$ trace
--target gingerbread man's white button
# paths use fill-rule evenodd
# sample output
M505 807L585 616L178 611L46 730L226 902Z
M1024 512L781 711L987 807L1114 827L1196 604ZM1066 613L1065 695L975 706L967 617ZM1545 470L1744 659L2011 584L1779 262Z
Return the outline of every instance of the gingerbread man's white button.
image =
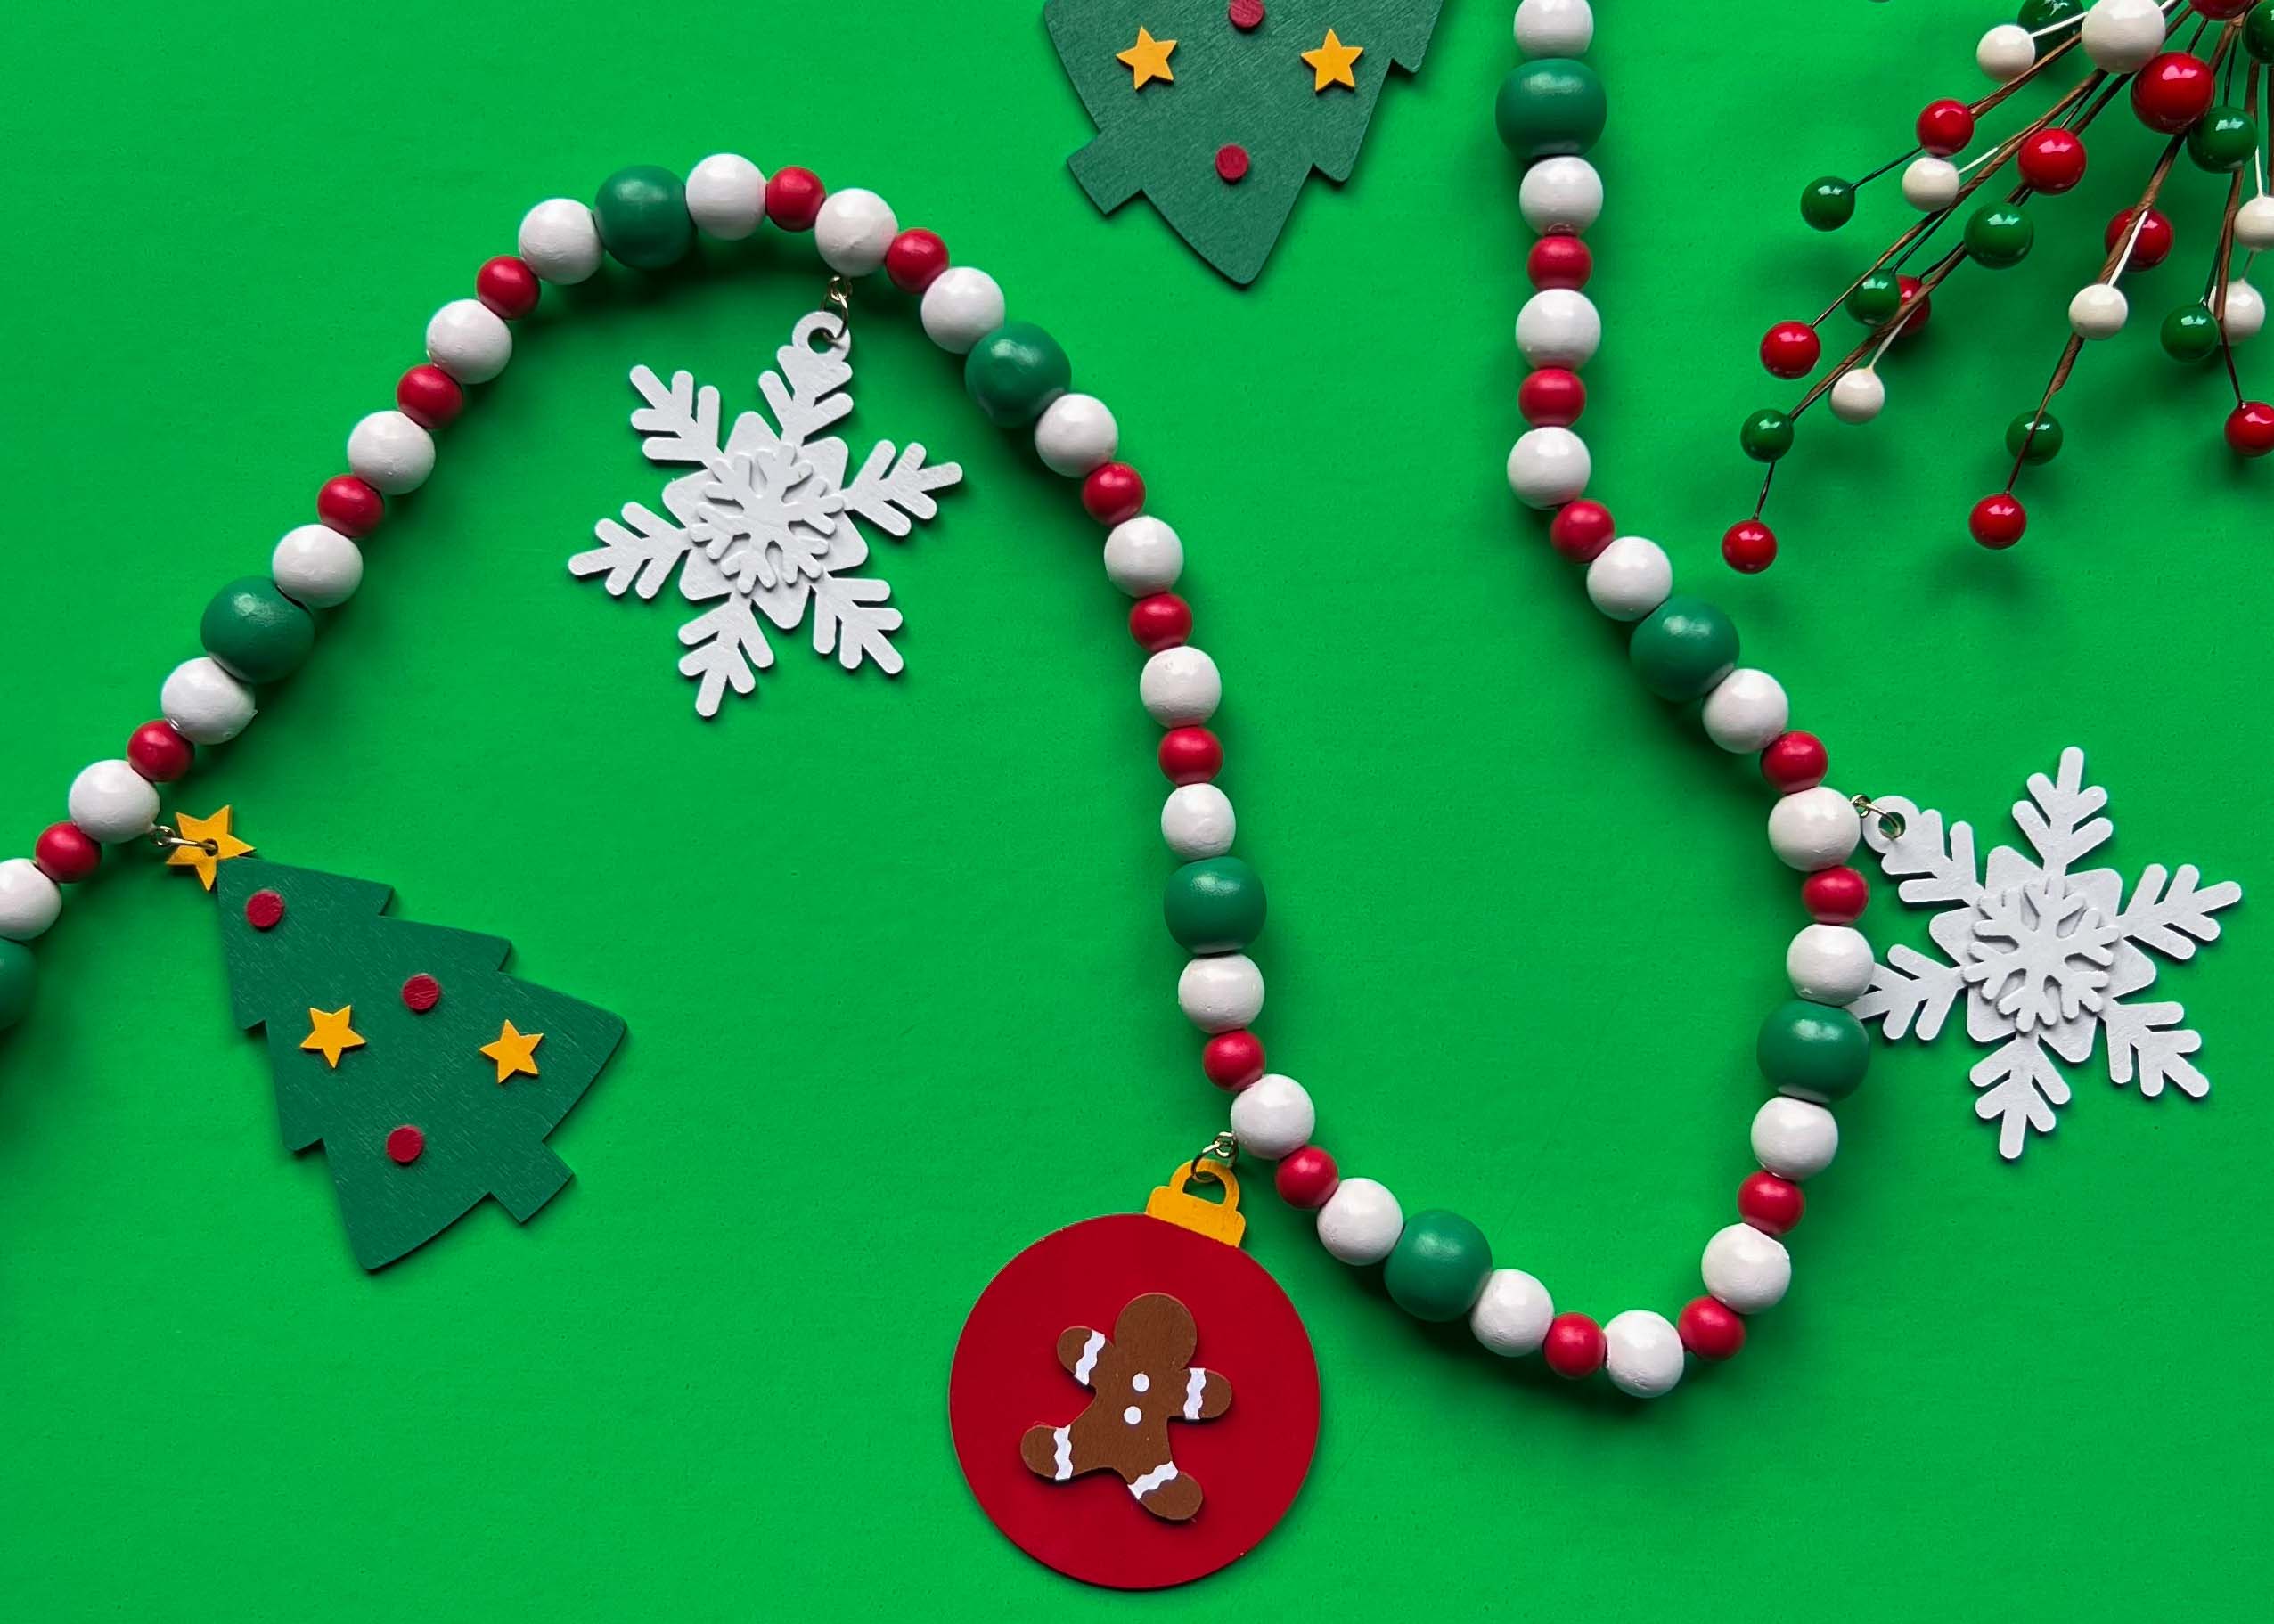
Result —
M1142 1411L1137 1407L1133 1405L1125 1408L1122 1415L1125 1424L1132 1426L1139 1425L1142 1419Z
M1149 1375L1141 1371L1133 1376L1132 1382L1133 1390L1140 1395L1149 1391L1151 1384Z

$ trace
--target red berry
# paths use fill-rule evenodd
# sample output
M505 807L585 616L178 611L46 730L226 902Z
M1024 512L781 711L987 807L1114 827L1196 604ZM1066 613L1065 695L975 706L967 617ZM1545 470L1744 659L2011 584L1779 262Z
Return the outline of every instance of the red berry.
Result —
M1743 1318L1710 1295L1694 1299L1681 1310L1677 1322L1677 1331L1685 1348L1700 1359L1717 1362L1728 1359L1742 1349L1746 1333Z
M2200 14L2216 20L2230 20L2240 15L2254 4L2256 0L2191 0L2193 9Z
M1558 1315L1550 1323L1542 1343L1542 1355L1547 1366L1558 1375L1575 1381L1591 1375L1603 1365L1606 1349L1606 1339L1600 1326L1589 1316L1574 1311Z
M1084 480L1080 497L1086 511L1098 522L1109 526L1117 525L1142 513L1146 493L1144 482L1135 469L1124 462L1109 461L1092 470Z
M194 762L194 747L164 720L153 720L138 728L130 738L127 753L128 761L142 778L153 783L173 783L187 774Z
M1223 766L1223 750L1216 737L1206 728L1190 726L1174 729L1163 735L1157 752L1162 773L1174 783L1181 785L1212 780Z
M800 232L811 229L826 194L822 182L812 171L798 167L788 167L775 172L767 181L765 191L766 216L786 230Z
M417 1161L422 1154L425 1144L425 1135L417 1126L403 1125L396 1128L388 1134L385 1142L386 1155L398 1165L408 1165Z
M2016 158L2024 178L2038 192L2051 194L2065 192L2074 187L2086 172L2087 156L2083 143L2072 130L2050 126L2029 137L2023 144Z
M1253 1083L1264 1074L1265 1057L1264 1045L1251 1032L1242 1029L1215 1034L1204 1046L1202 1060L1204 1073L1211 1082L1228 1091L1237 1091Z
M2002 551L2019 542L2026 527L2026 513L2022 504L2008 491L1987 495L1974 506L1969 519L1969 529L1975 540L1985 548Z
M933 232L919 228L900 232L888 248L883 265L893 284L904 292L920 295L949 265L949 254L944 241Z
M1128 624L1133 640L1149 654L1185 643L1190 637L1194 618L1189 603L1173 592L1161 592L1139 600L1131 608Z
M1560 554L1579 562L1590 562L1608 545L1616 535L1612 513L1601 504L1583 498L1566 503L1552 518L1549 529L1549 543Z
M352 475L339 475L327 481L319 490L315 506L320 519L333 529L352 538L363 537L384 518L385 501L376 489Z
M2131 105L2141 122L2165 135L2179 135L2200 119L2212 103L2215 88L2213 72L2204 60L2185 52L2168 52L2155 58L2132 79Z
M1782 321L1773 325L1763 338L1759 350L1763 365L1771 375L1787 379L1802 378L1813 370L1820 355L1820 339L1813 328L1800 321Z
M482 304L506 321L518 321L530 314L538 306L542 284L529 265L516 256L499 256L487 260L477 272L476 294Z
M1527 255L1526 268L1530 280L1537 290L1583 288L1591 274L1591 253L1580 237L1567 234L1552 234L1537 239Z
M2173 248L2173 230L2169 217L2157 209L2149 208L2133 246L2130 266L2139 269L2154 268L2166 258ZM2112 252L2131 230L2139 211L2130 208L2120 211L2111 218L2104 233L2104 246Z
M1566 427L1576 421L1584 411L1585 386L1575 373L1560 367L1549 367L1529 373L1518 388L1518 408L1527 422L1534 426Z
M1790 794L1821 784L1828 767L1828 752L1820 739L1808 732L1795 730L1779 735L1761 752L1760 763L1764 779L1781 794Z
M398 407L421 426L430 430L441 428L458 418L466 401L462 388L445 370L432 363L422 363L407 370L398 382L396 396Z
M1275 1186L1280 1197L1290 1205L1301 1209L1315 1209L1324 1204L1338 1187L1338 1170L1331 1155L1313 1145L1297 1149L1280 1161L1275 1172Z
M420 973L412 975L404 982L400 991L401 1000L411 1012L421 1014L430 1012L438 1003L442 995L442 987L438 979L430 974Z
M1963 150L1973 139L1976 120L1967 104L1949 97L1930 103L1917 116L1916 135L1919 146L1935 156L1947 157Z
M1898 274L1900 301L1898 318L1905 312L1915 310L1904 322L1898 336L1901 339L1915 337L1926 329L1931 318L1931 299L1926 295L1921 280L1910 274Z
M102 847L72 823L66 821L52 825L38 836L34 848L35 862L43 873L58 884L75 884L95 873L102 861Z
M1738 1196L1738 1208L1742 1218L1752 1227L1771 1236L1781 1236L1795 1228L1802 1219L1805 1206L1805 1196L1798 1185L1762 1170L1744 1179Z
M1869 881L1857 869L1844 865L1820 870L1806 877L1802 885L1803 905L1812 919L1822 924L1851 925L1867 910L1870 895Z
M264 933L273 930L282 919L286 911L286 904L282 894L272 889L263 889L251 894L245 902L244 916L249 925L257 931Z
M1726 563L1733 569L1744 574L1758 574L1771 567L1777 556L1778 542L1771 529L1756 518L1734 524L1725 532L1722 543L1722 552Z
M2229 445L2240 456L2254 459L2264 456L2274 451L2274 404L2251 400L2237 405L2225 420L2224 432Z

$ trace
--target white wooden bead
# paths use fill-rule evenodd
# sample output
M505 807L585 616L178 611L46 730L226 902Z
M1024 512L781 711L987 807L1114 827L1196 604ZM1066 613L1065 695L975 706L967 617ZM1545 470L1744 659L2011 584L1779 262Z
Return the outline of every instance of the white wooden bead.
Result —
M685 182L686 208L693 223L706 234L719 241L740 241L751 236L764 219L765 176L755 163L740 154L721 153L704 158L691 168Z
M1836 1119L1824 1106L1786 1096L1776 1096L1763 1102L1752 1123L1750 1143L1755 1158L1765 1171L1784 1179L1803 1182L1830 1165L1837 1151L1839 1136Z
M389 409L366 415L352 429L346 447L350 471L385 494L398 494L416 489L431 473L435 461L435 444L427 431L402 412Z
M953 354L967 355L980 339L1003 324L1006 313L1005 298L997 282L986 273L969 266L952 266L938 276L925 291L920 305L920 318L928 335L938 347Z
M425 339L428 358L462 384L479 384L491 380L503 372L511 357L512 339L507 322L476 298L461 298L444 305L429 321Z
M1235 1096L1230 1109L1230 1125L1242 1154L1276 1162L1309 1143L1316 1123L1314 1106L1307 1091L1291 1077L1269 1073Z
M2238 278L2229 282L2224 306L2221 326L2224 336L2229 343L2241 343L2257 335L2263 328L2266 318L2266 305L2263 296L2250 283Z
M1794 991L1801 998L1820 1003L1843 1006L1853 1002L1868 989L1876 968L1875 956L1868 938L1852 926L1813 922L1798 932L1788 948L1785 965Z
M125 760L110 760L94 763L80 772L70 786L66 804L71 821L91 838L103 845L114 845L146 835L155 824L160 810L159 791Z
M1754 668L1739 668L1729 673L1708 695L1702 708L1702 723L1710 739L1723 750L1743 754L1757 753L1786 730L1789 716L1789 699L1780 683L1771 673Z
M1534 164L1525 174L1519 186L1519 210L1527 225L1536 234L1566 232L1583 233L1600 216L1605 193L1599 174L1586 159L1573 156L1556 156Z
M1777 1238L1740 1221L1720 1229L1708 1242L1703 1256L1701 1271L1707 1292L1731 1310L1748 1316L1772 1307L1785 1296L1792 1277L1789 1253Z
M1527 1272L1514 1269L1499 1269L1490 1273L1468 1321L1476 1341L1490 1351L1503 1357L1516 1357L1537 1351L1556 1313L1552 1299L1543 1284Z
M1517 440L1508 458L1507 473L1511 490L1526 504L1540 510L1557 508L1583 494L1591 473L1591 457L1583 441L1569 428L1549 426L1531 428Z
M1570 289L1545 289L1532 295L1520 309L1515 330L1516 343L1527 363L1534 367L1580 368L1591 359L1599 347L1602 329L1599 310L1583 292Z
M555 198L540 203L529 210L519 225L517 253L541 280L558 285L573 285L589 279L601 263L602 246L595 219L588 205L574 200Z
M1206 722L1215 713L1222 699L1222 681L1214 659L1203 651L1187 645L1163 649L1149 657L1141 674L1141 699L1147 712L1165 729Z
M1317 1232L1321 1244L1336 1259L1353 1265L1369 1265L1384 1260L1394 1250L1403 1227L1403 1215L1397 1199L1386 1187L1368 1178L1344 1178L1317 1216Z
M1998 84L2007 83L2032 66L2036 60L2037 45L2028 30L2016 23L2008 22L1993 26L1982 36L1976 49L1977 66L1985 76Z
M2236 241L2245 248L2254 251L2274 249L2274 194L2261 194L2244 202L2237 213L2235 220Z
M1769 841L1779 858L1795 870L1807 873L1844 863L1861 839L1861 817L1847 797L1836 789L1820 785L1782 796L1772 805L1768 822Z
M1928 156L1917 159L1906 168L1901 185L1906 203L1923 212L1938 212L1954 204L1962 185L1962 178L1956 166L1943 158Z
M1636 621L1654 612L1672 592L1673 571L1670 559L1656 543L1640 536L1623 536L1613 541L1590 565L1584 582L1588 596L1599 611L1615 621Z
M1111 411L1097 397L1080 394L1061 395L1046 407L1036 422L1034 437L1038 456L1051 471L1066 477L1079 477L1113 458L1117 447L1117 425Z
M1521 0L1514 14L1514 36L1517 48L1526 58L1582 56L1591 45L1594 24L1590 0Z
M2125 295L2112 282L2097 282L2086 285L2074 296L2068 308L2068 318L2074 334L2088 340L2101 340L2114 337L2123 331L2129 318L2129 306Z
M878 270L899 229L893 211L878 193L860 188L850 188L828 193L814 221L814 233L817 249L825 264L845 275L863 276Z
M1857 426L1875 420L1884 409L1886 396L1884 380L1872 366L1858 366L1840 375L1828 393L1828 404L1837 421Z
M256 698L250 688L226 672L211 657L200 657L184 663L168 676L161 688L160 709L167 721L192 744L202 746L223 744L239 735L257 714Z
M1617 1314L1604 1325L1606 1374L1616 1387L1631 1397L1646 1398L1663 1396L1678 1384L1685 1370L1685 1351L1676 1327L1661 1314L1646 1310L1631 1310Z
M279 589L288 597L310 608L329 608L348 600L359 588L364 570L364 558L355 541L325 525L313 523L298 526L282 536L271 556L271 575Z
M1190 959L1179 976L1177 993L1181 1010L1197 1028L1211 1033L1236 1030L1250 1025L1261 1012L1266 994L1261 970L1245 955L1233 953Z
M2097 66L2114 74L2130 74L2146 66L2163 47L2169 23L2156 0L2096 0L2086 13L2082 28L2082 49Z
M1112 583L1132 597L1145 597L1171 589L1181 575L1184 558L1178 534L1164 521L1148 515L1140 515L1118 524L1108 534L1103 551L1104 567Z
M61 889L30 859L17 858L0 862L0 937L19 942L33 940L48 929L60 914L62 900Z
M1212 783L1201 782L1179 786L1167 796L1161 814L1162 836L1172 853L1181 860L1188 862L1222 855L1230 851L1236 837L1237 823L1234 809L1226 794Z

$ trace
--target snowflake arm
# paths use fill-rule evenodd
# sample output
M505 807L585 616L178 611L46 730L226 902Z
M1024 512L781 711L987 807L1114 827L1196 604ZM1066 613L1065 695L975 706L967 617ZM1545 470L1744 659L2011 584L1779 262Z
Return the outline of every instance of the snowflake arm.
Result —
M834 651L839 665L847 671L856 670L865 659L889 674L897 674L904 667L904 658L889 641L889 634L903 624L901 612L886 605L890 583L877 578L824 575L814 584L810 608L815 652L826 656Z
M855 403L846 390L853 373L846 359L851 345L841 319L828 312L814 312L803 318L793 331L791 341L776 350L777 369L762 373L758 381L761 394L773 411L781 442L795 450L851 412ZM816 351L811 345L815 335L828 339L828 347Z
M2062 751L2056 780L2033 773L2027 783L2032 799L2015 804L2013 819L2038 853L2048 877L2065 876L2071 865L2107 840L2114 831L2111 820L2098 815L2108 800L2105 788L2083 785L2083 751L2073 747Z
M604 590L618 598L634 587L642 600L652 600L694 543L694 537L636 502L623 508L623 522L604 518L595 526L595 535L603 545L573 556L568 564L572 574L579 578L605 574Z
M2210 1081L2188 1057L2201 1048L2201 1035L2177 1024L2185 1017L2181 1004L2170 1001L2135 1005L2114 1001L2103 1011L2111 1081L2119 1086L2128 1085L2137 1073L2142 1098L2156 1098L2168 1081L2191 1098L2203 1098L2209 1091Z
M1973 832L1971 826L1959 821L1948 825L1947 838L1942 812L1918 809L1899 797L1883 797L1877 804L1884 810L1902 815L1904 833L1892 841L1885 834L1880 818L1865 820L1865 841L1879 856L1884 873L1902 879L1897 894L1903 901L1916 904L1950 902L1969 907L1983 894Z
M650 368L637 365L629 376L634 389L650 404L632 413L631 424L643 437L642 452L652 462L711 464L722 455L719 436L720 402L716 387L697 387L691 372L676 371L667 387Z
M774 656L747 598L734 594L681 627L678 637L691 650L678 662L681 673L699 682L695 707L702 717L716 716L726 687L745 697L754 691L757 672L772 666Z
M2161 864L2151 864L2144 869L2131 898L2114 922L2123 937L2180 961L2191 958L2197 944L2216 941L2221 926L2212 915L2241 901L2241 886L2231 881L2199 888L2200 872L2193 864L2183 864L2170 875Z
M924 445L912 442L895 461L895 447L889 440L877 443L845 495L845 506L895 537L909 535L914 521L928 521L937 515L937 504L928 493L957 483L962 476L960 465L952 463L926 467Z
M2064 1077L2033 1037L2016 1036L1976 1063L1970 1073L1970 1081L1980 1092L1975 1103L1977 1118L2000 1122L1999 1154L2007 1161L2017 1160L2025 1147L2030 1130L2049 1134L2056 1126L2055 1108L2068 1104L2072 1095Z
M1965 982L1961 970L1903 945L1891 948L1885 963L1877 967L1868 990L1848 1008L1859 1020L1881 1019L1884 1037L1894 1041L1914 1031L1919 1041L1930 1041L1938 1036Z

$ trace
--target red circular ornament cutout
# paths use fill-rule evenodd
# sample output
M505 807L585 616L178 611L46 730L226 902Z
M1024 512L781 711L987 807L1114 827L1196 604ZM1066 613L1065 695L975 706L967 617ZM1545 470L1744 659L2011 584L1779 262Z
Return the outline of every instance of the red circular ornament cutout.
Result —
M1250 159L1246 148L1237 143L1226 143L1217 150L1214 160L1216 172L1221 179L1228 184L1237 184L1245 178L1250 169Z
M244 908L246 920L255 930L265 933L274 928L284 918L285 905L282 896L274 890L264 889L256 892L247 899Z
M394 1129L389 1133L385 1141L386 1155L396 1163L406 1166L417 1161L422 1154L425 1147L425 1136L419 1127L405 1124Z
M1237 1247L1140 1213L1093 1218L1043 1237L1014 1258L982 1293L964 1327L954 1355L948 1393L952 1436L966 1479L986 1514L1021 1550L1080 1581L1123 1590L1180 1585L1212 1573L1254 1548L1279 1523L1301 1488L1315 1450L1321 1394L1312 1343L1293 1305L1264 1269ZM1171 1457L1179 1474L1198 1481L1205 1498L1188 1521L1168 1521L1144 1508L1115 1470L1098 1470L1052 1481L1022 1461L1020 1442L1031 1427L1072 1424L1097 1398L1059 1361L1058 1341L1070 1327L1091 1326L1110 1336L1125 1307L1149 1293L1174 1297L1190 1311L1198 1334L1191 1361L1231 1383L1231 1404L1210 1419L1169 1423Z
M442 996L442 986L433 975L420 972L407 978L401 987L401 998L405 1006L413 1013L423 1014L434 1009Z

